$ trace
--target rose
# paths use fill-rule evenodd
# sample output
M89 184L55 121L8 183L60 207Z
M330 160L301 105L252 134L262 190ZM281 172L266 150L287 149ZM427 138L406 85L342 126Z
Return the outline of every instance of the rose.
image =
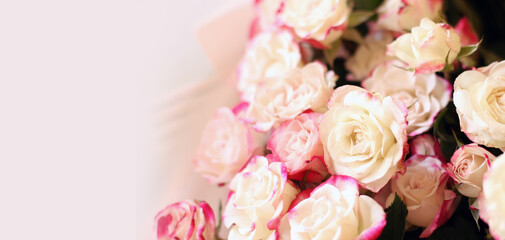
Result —
M261 154L259 148L261 141L255 137L253 131L243 122L238 119L230 109L224 107L217 110L214 115L205 128L194 158L195 171L203 175L206 180L213 184L223 184L229 182L238 171L244 166L251 155L256 151Z
M454 31L460 36L462 44L463 46L475 44L479 42L479 39L477 35L473 29L467 17L462 17L454 28Z
M464 72L457 77L454 86L454 91L453 100L459 117L461 129L472 141L490 147L502 148L505 147L505 61L491 64L487 67Z
M375 68L370 77L363 81L362 86L370 92L377 92L384 96L390 96L403 102L408 108L407 122L408 120L407 132L411 137L425 132L432 127L435 118L442 109L448 104L451 97L452 87L448 81L438 76L434 73L426 74L417 74L401 69L402 63L397 61L392 61L380 65Z
M412 28L411 33L403 34L388 46L388 52L410 65L410 67L414 68L416 73L429 73L441 70L445 67L446 63L450 64L455 60L461 48L461 42L460 38L452 28L446 24L437 24L427 18L423 18L421 21L419 26Z
M428 156L436 156L440 159L444 161L445 161L445 158L441 150L440 144L439 143L434 136L427 134L423 134L417 136L412 139L409 145L410 146L411 154L423 155Z
M399 32L404 31L408 31L412 28L418 25L422 18L428 18L435 21L437 19L442 8L443 2L442 0L386 0L377 10L379 15L378 24L379 27L390 30Z
M243 58L238 68L237 74L238 82L237 86L238 90L241 94L241 98L245 101L250 101L254 93L256 86L266 78L281 76L290 70L301 65L301 55L299 46L294 40L292 34L287 31L278 30L259 33L249 43Z
M375 239L381 234L382 230L386 223L385 214L381 206L371 198L365 195L359 196L358 185L356 180L347 176L340 175L330 177L327 181L320 185L311 192L309 197L300 201L282 218L279 228L279 238L282 239L354 239Z
M287 212L289 206L294 199L299 191L292 182L287 179L287 174L285 166L282 162L277 162L269 163L268 159L262 156L257 156L238 174L235 176L229 186L231 191L228 201L223 214L223 222L226 227L231 228L228 239L265 239L273 234L283 214Z
M313 62L300 69L293 69L283 76L276 78L271 78L259 85L252 101L246 113L246 119L255 123L254 127L259 131L267 131L273 126L284 120L292 119L307 109L311 109L315 111L321 111L325 110L325 103L329 100L335 79L332 71L327 74L325 65L317 62Z
M304 113L291 120L288 120L282 123L279 128L274 131L268 142L267 149L271 150L276 159L285 163L287 170L290 179L302 180L305 176L306 171L309 171L306 177L306 181L321 181L327 174L327 170L324 164L323 159L324 152L322 144L319 138L319 125L322 115L318 113L313 112L311 113Z
M209 205L203 201L192 201L188 200L175 203L168 206L157 214L155 220L157 232L157 239L160 240L178 239L191 240L209 240L214 239L214 234L216 226L214 214Z
M335 174L347 175L356 178L363 187L375 192L379 191L391 178L398 171L403 170L403 158L408 149L406 129L407 125L406 119L407 109L402 103L390 97L382 98L373 95L362 88L348 85L337 88L334 92L328 104L329 109L324 115L320 125L320 133L325 152L324 159L330 173Z
M453 191L446 189L446 183L448 179L448 175L442 165L440 160L432 156L413 155L405 163L407 168L404 175L398 175L391 180L391 188L392 192L387 199L386 206L390 205L393 200L396 193L406 205L408 210L408 214L406 220L409 224L427 228L421 233L420 238L424 238L428 236L439 226L446 222L450 217L454 211L457 204L453 204L456 195Z
M387 45L393 41L393 35L386 31L378 31L376 30L366 36L363 43L358 47L353 56L348 58L345 63L345 67L349 70L351 75L347 77L351 80L361 80L367 77L373 68L380 64L392 58L386 55Z
M482 188L482 193L479 197L479 205L480 209L479 214L484 221L488 223L490 230L490 232L495 239L505 239L505 191L504 193L505 185L505 163L505 154L502 154L493 161L490 168L484 177Z
M472 144L465 145L456 150L451 158L450 163L448 163L447 168L449 175L453 178L456 183L456 187L461 194L469 197L476 198L481 192L483 176L490 166L490 162L494 160L495 156L485 149L474 143Z
M347 0L283 0L283 5L279 17L285 25L293 29L296 35L317 48L328 48L332 42L340 37L345 29L346 28L351 9L347 4Z
M277 21L277 16L281 6L282 0L255 0L254 4L254 8L256 17L253 24L253 32L258 31L262 31L267 30L273 27L278 24Z

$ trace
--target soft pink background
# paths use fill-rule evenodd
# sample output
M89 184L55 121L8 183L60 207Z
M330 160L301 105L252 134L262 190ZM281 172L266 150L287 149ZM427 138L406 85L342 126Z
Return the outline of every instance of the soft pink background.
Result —
M0 8L0 239L153 239L153 214L170 202L190 198L208 199L214 208L227 189L212 187L192 171L190 159L204 123L218 105L234 103L235 97L229 81L229 76L245 42L250 11L228 15L236 21L220 19L245 1L229 0L189 0L185 1L165 0L20 0L1 2ZM196 26L221 26L220 22L229 22L227 26L215 29L203 27L195 34ZM201 46L195 36L203 38ZM227 42L220 41L219 37L225 37Z

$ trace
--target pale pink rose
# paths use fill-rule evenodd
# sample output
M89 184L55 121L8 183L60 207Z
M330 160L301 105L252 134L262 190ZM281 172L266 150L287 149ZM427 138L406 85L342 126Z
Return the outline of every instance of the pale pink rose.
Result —
M457 190L463 195L474 198L478 197L481 191L483 176L487 171L491 163L495 158L495 156L485 149L474 143L472 144L464 145L456 150L447 166L448 173L455 181Z
M328 48L332 42L339 38L344 33L342 32L346 29L351 9L348 5L346 0L283 0L283 5L279 17L283 24L291 28L297 36L317 48Z
M381 206L371 198L365 195L359 196L358 185L357 181L353 178L342 175L331 177L312 191L309 196L304 196L282 219L279 228L279 239L291 239L295 240L310 239L340 239L344 240L361 239L365 239L370 240L377 239L386 223L386 216ZM305 195L309 192L303 192Z
M276 78L269 78L258 86L253 99L246 113L246 119L254 123L254 128L259 131L268 131L272 126L277 125L282 121L292 119L306 110L310 109L317 112L326 110L325 105L331 94L335 80L334 72L327 72L326 67L322 64L317 62L313 62L302 68L293 69L283 76Z
M385 31L375 30L367 35L364 39L364 42L361 44L359 46L353 55L346 60L345 65L346 69L350 70L350 75L348 76L348 80L359 81L367 77L373 69L378 65L382 63L392 59L393 58L386 54L387 49L387 45L393 41L393 36L391 32Z
M335 90L328 104L329 109L324 115L320 125L320 133L325 152L324 159L330 173L355 177L363 187L375 192L379 191L393 176L396 172L404 170L403 158L408 151L407 136L406 130L407 126L406 118L408 109L400 102L390 97L381 98L372 94L364 89L355 86L345 85Z
M280 24L277 18L279 12L281 7L282 0L254 0L255 19L254 19L251 31L251 35L254 35L262 31L267 31L270 29L278 27Z
M439 143L435 137L431 135L427 134L423 134L417 136L412 139L409 145L411 154L423 155L428 156L436 156L445 163L446 160L441 150L441 147Z
M453 100L456 107L460 122L461 129L473 142L490 147L505 148L505 61L501 62L492 64L487 67L474 70L466 71L458 76L454 84L454 91Z
M431 128L436 117L441 110L446 107L450 100L452 91L452 86L448 81L438 76L434 73L424 74L416 74L398 67L404 66L400 61L391 61L377 66L370 77L363 81L362 86L369 91L379 93L383 96L390 96L403 102L408 108L407 122L408 120L407 132L411 137L425 132Z
M190 240L210 240L215 239L214 232L215 232L216 224L213 211L207 203L203 201L195 201L187 200L171 204L157 214L155 220L157 235L157 240L169 240L173 239Z
M388 46L388 53L395 56L399 59L405 62L418 73L430 73L442 70L445 67L446 63L451 64L456 58L461 48L461 42L460 38L454 30L449 25L441 23L437 24L427 18L423 18L419 26L412 28L411 33L405 33Z
M291 120L288 120L282 123L279 128L274 131L268 142L267 149L271 150L276 159L285 163L287 169L288 175L290 179L301 180L305 177L306 172L308 171L306 180L310 182L322 180L328 173L323 159L324 153L323 147L319 137L319 125L322 115L318 113L313 112L309 113L304 113Z
M446 189L446 184L449 177L440 160L432 156L413 155L406 162L406 171L404 175L398 175L391 180L391 188L392 192L385 203L388 207L392 202L396 192L406 205L408 210L408 214L406 219L407 223L413 225L426 228L421 234L420 238L428 237L439 226L446 222L450 217L454 211L456 206L455 202L456 195L453 191Z
M290 70L298 67L302 65L302 59L299 46L295 41L291 33L283 30L273 30L260 33L250 40L248 44L244 55L238 68L237 75L238 80L237 87L243 101L250 101L252 98L257 85L267 78L282 76Z
M490 232L493 237L498 240L502 240L505 239L505 176L505 154L502 154L493 161L489 170L484 176L482 191L482 193L479 197L479 206L480 210L479 212L481 219L485 221L489 226Z
M412 28L418 25L422 18L427 18L433 20L439 19L439 12L442 11L443 0L385 0L377 10L379 15L378 26L382 28L397 32L408 31Z
M217 110L214 115L205 128L194 158L195 171L201 174L209 182L213 184L223 184L229 182L247 162L253 153L262 154L262 145L264 144L261 139L243 121L239 120L230 109L224 107Z
M454 31L460 36L462 45L464 46L468 45L472 45L478 43L479 39L477 35L473 29L467 17L462 17L454 28Z
M270 163L266 157L261 156L257 156L238 174L234 178L229 186L231 191L228 201L223 214L223 223L227 228L231 228L228 239L266 239L275 235L274 230L277 229L280 219L287 211L291 203L295 198L299 190L287 177L287 172L284 163L280 162L274 162Z

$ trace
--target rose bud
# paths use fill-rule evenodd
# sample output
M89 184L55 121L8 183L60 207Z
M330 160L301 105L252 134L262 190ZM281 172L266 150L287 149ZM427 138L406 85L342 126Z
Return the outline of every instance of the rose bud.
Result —
M308 170L306 181L313 182L320 181L328 174L323 160L324 152L322 144L319 137L319 125L322 115L318 113L312 112L310 113L304 113L291 120L288 120L282 123L279 128L274 131L268 142L267 149L271 150L276 159L285 163L289 178L296 180L302 180Z
M436 156L441 160L446 163L446 160L441 150L440 144L434 136L427 134L423 134L417 136L412 139L409 145L410 147L411 154L423 155L428 156Z
M453 204L456 195L453 191L446 189L446 184L448 179L448 175L440 160L431 156L412 155L405 163L407 168L404 175L398 175L391 180L391 188L392 192L387 199L386 206L389 206L392 202L396 192L406 205L408 210L408 214L406 220L408 224L426 228L419 237L422 238L428 237L436 228L446 222L450 217L454 211L457 204Z
M501 148L505 147L505 61L494 63L486 67L464 72L457 77L454 86L454 91L453 100L459 117L461 129L473 142L490 147Z
M446 64L451 64L456 58L461 48L461 42L460 38L454 30L448 24L437 24L427 18L423 18L419 26L412 28L411 33L403 34L388 46L388 53L395 56L399 59L406 63L418 73L430 73L442 70Z
M291 203L295 198L299 190L291 181L287 179L287 172L284 163L280 162L274 162L270 163L266 157L260 156L256 156L240 173L235 176L229 186L231 191L228 201L223 214L223 222L226 227L231 228L228 239L266 239L275 235L274 230L277 229L280 219L287 211Z
M325 151L324 159L330 174L346 175L355 178L365 188L377 193L393 176L396 172L404 170L403 158L408 151L407 136L406 130L407 126L406 118L408 109L400 102L390 97L381 98L372 94L364 89L355 86L345 85L335 90L328 104L329 109L324 115L320 125L320 135Z
M203 201L197 202L188 200L175 203L168 206L156 215L156 221L157 239L160 240L182 239L187 240L210 240L215 239L214 233L215 233L216 224L213 211L207 203Z
M313 190L308 197L297 203L282 219L279 228L279 239L340 239L344 240L359 239L365 239L370 240L377 239L386 223L386 216L381 206L371 198L365 195L359 196L359 187L357 181L353 178L342 175L337 176L333 176Z
M450 163L448 163L447 168L449 175L455 180L457 190L463 195L474 198L478 197L481 191L483 177L489 167L491 162L495 159L495 156L485 149L474 143L472 144L465 145L456 150L451 158Z
M484 176L482 191L482 193L479 197L479 207L480 209L479 214L482 220L483 220L488 224L491 235L496 239L505 239L505 173L505 155L502 154L493 161L489 170Z

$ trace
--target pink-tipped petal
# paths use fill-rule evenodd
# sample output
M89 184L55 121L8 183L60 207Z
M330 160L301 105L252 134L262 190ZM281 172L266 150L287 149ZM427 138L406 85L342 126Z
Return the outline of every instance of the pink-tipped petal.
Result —
M425 238L431 235L438 227L442 225L451 217L455 210L458 204L460 199L453 191L449 190L444 190L444 201L436 215L435 218L431 224L427 227L425 229L421 234L419 237L421 238Z

